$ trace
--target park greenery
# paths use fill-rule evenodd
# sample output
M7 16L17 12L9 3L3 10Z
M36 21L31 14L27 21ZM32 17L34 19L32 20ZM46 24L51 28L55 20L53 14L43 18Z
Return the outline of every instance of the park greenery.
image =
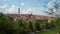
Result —
M0 13L0 34L29 34L29 32L35 32L36 33L36 32L43 32L43 31L54 30L54 29L57 30L57 32L60 34L60 12L59 9L60 9L60 4L57 1L54 2L53 8L48 8L49 11L51 12L48 12L46 11L46 13L47 13L50 15L54 18L51 20L51 22L42 22L42 23L37 21L37 20L35 22L32 22L29 19L27 21L23 21L21 17L17 21L15 21L9 17L10 17L4 16L4 14L3 13ZM57 10L54 12L54 9ZM52 15L53 15L53 16Z
M1 13L0 14L0 34L28 34L30 32L35 32L40 31L38 32L42 31L46 30L45 31L57 28L55 27L56 25L55 21L54 23L53 21L48 23L48 22L41 23L37 21L34 22L34 23L29 20L25 21L22 20L22 18L19 18L16 22L9 17L3 15L5 14ZM53 23L52 24L52 22L53 22Z
M55 25L57 31L58 31L59 34L60 34L60 3L56 0L53 2L53 3L52 7L48 8L47 6L48 10L49 11L45 11L47 14L53 17L54 17L53 21L50 22L55 23L56 27Z

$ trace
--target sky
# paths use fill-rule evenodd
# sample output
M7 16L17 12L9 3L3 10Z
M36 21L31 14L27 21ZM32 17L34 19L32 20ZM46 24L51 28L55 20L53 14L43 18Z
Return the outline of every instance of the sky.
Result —
M2 12L6 14L18 14L18 8L20 8L20 14L29 14L33 13L31 14L42 15L46 15L44 12L45 9L46 11L46 8L44 8L44 5L46 5L50 7L52 6L51 3L52 5L52 1L56 1L54 0L0 0L0 12ZM57 1L60 2L60 0Z

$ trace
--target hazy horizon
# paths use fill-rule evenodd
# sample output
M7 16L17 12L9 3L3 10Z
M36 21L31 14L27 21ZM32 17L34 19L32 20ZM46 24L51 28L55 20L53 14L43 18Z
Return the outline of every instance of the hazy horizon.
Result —
M42 15L46 15L44 12L44 10L47 10L47 8L44 8L44 5L47 5L49 8L52 7L53 1L56 1L54 0L0 0L0 12L3 12L5 14L18 14L18 8L20 8L20 14L29 14L33 13L31 14ZM60 3L60 0L57 1Z

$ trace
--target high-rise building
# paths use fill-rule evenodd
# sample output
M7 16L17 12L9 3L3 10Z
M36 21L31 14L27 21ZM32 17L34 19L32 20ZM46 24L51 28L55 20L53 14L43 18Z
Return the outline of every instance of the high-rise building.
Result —
M18 8L18 14L20 14L20 8Z

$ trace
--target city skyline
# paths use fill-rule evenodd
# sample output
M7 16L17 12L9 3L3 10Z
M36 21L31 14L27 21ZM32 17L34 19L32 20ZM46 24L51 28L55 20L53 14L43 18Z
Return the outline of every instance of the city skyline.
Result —
M20 8L20 13L23 14L30 14L32 11L33 14L42 15L46 15L44 12L45 9L46 11L46 8L44 8L44 5L48 5L46 6L51 7L52 6L52 2L56 0L0 0L0 12L6 13L10 14L8 13L13 14L17 14L18 12L18 8ZM60 0L57 1L60 2Z

